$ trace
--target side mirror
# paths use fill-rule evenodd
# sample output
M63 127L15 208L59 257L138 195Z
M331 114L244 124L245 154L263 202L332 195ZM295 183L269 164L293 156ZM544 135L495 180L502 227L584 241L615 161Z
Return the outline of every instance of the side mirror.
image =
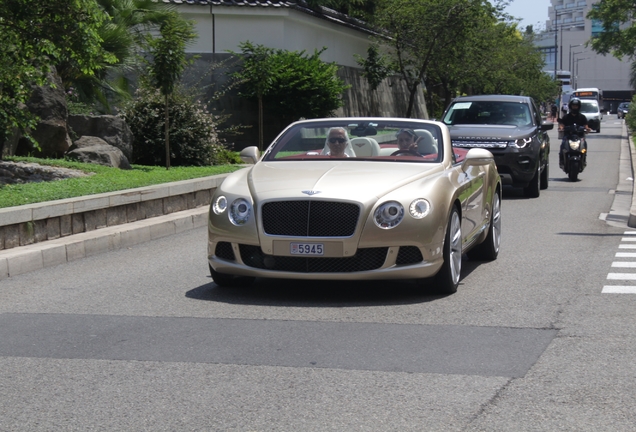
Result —
M260 158L260 153L257 146L251 146L242 150L239 155L241 159L242 160L246 163L251 164L256 164Z
M494 162L494 156L490 151L483 149L478 148L474 148L468 151L463 162L463 165L468 166L484 166Z
M546 121L543 121L540 127L541 130L544 131L552 130L554 127L554 123Z

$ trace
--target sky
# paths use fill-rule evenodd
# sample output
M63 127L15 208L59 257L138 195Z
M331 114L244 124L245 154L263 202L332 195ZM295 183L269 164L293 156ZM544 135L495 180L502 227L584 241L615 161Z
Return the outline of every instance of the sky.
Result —
M533 25L535 30L545 27L545 22L548 18L548 9L550 5L550 0L512 0L506 10L509 14L522 19L520 23L520 29L524 29L528 25Z

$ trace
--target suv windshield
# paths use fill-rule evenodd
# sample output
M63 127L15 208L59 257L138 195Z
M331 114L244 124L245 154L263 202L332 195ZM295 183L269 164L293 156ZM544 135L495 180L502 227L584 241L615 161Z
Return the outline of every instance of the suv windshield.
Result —
M442 121L448 125L468 124L473 125L499 125L522 126L529 126L533 125L532 117L529 107L526 103L497 101L455 101L449 108Z

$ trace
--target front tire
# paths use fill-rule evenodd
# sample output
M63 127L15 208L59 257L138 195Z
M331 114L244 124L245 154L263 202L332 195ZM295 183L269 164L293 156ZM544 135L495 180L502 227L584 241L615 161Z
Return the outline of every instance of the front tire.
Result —
M524 188L524 195L529 198L536 198L540 196L540 184L541 180L538 168L529 185Z
M569 163L569 167L568 176L570 181L577 181L578 177L579 169L579 162L578 160L574 160Z
M468 256L472 259L480 261L493 261L497 259L501 240L501 205L500 192L496 191L492 201L490 223L486 239L480 244L470 251L468 252Z
M544 190L548 188L549 174L549 162L546 162L546 164L542 172L541 171L540 184L540 190Z
M453 206L449 219L443 247L443 264L438 273L434 276L433 283L435 292L441 294L451 294L456 292L459 283L461 272L462 245L461 220L457 208Z
M209 264L210 273L214 281L218 286L225 287L250 287L256 278L250 277L230 275L222 273L216 272Z

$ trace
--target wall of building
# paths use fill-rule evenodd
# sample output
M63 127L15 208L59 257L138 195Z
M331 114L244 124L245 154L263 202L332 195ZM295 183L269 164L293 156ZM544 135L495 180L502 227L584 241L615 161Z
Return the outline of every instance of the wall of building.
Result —
M571 70L572 74L573 86L580 88L589 87L596 87L606 91L628 91L632 90L629 80L631 62L626 58L620 60L610 55L606 56L600 55L585 45L592 37L594 31L600 30L592 21L586 18L595 0L551 0L551 5L549 9L549 19L546 23L547 34L544 38L542 45L554 45L554 30L557 29L557 42L558 46L557 65L559 70ZM546 68L551 71L554 67L553 58L548 58Z

